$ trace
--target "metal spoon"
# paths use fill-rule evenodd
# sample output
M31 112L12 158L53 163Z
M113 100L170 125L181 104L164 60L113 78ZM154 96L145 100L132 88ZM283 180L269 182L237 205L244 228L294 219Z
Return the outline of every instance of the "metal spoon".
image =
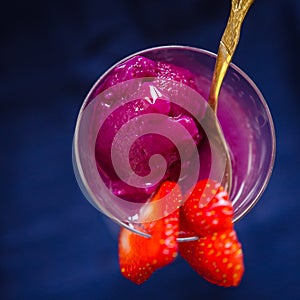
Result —
M213 111L215 116L216 117L219 93L226 73L231 61L239 40L241 27L244 19L248 11L254 0L232 0L230 15L225 30L221 39L216 60L212 81L208 103ZM229 193L231 189L232 179L232 172L231 161L228 147L222 131L216 118L213 118L217 122L212 122L212 117L208 109L208 113L204 116L208 119L204 121L209 123L214 133L214 140L212 144L220 150L223 148L222 152L225 154L226 161L224 173L224 176L221 183L228 192ZM177 242L186 242L196 240L199 238L193 235L193 237L177 238Z
M226 73L231 61L239 40L241 27L244 19L248 11L254 0L232 0L231 5L231 9L228 21L225 30L221 39L216 60L212 81L208 103L214 112L217 115L217 109L219 93ZM232 170L229 150L223 134L218 122L216 122L215 129L218 134L216 137L220 146L223 147L226 158L225 170L223 179L221 183L229 193L231 189L232 179Z

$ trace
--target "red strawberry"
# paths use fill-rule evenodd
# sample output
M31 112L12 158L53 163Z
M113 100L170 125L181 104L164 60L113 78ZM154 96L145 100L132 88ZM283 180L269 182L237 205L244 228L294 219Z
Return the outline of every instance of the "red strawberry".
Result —
M196 241L190 242L183 242L179 244L179 249L182 256L191 266L195 271L208 281L214 284L226 287L235 286L239 284L244 272L243 256L241 246L237 239L235 231L231 229L222 231L216 232L200 238Z
M181 208L179 211L179 224L180 222L179 231L179 238L188 238L193 237L197 238L197 234L191 229L192 227L191 225L190 227L188 220L187 221L183 215L183 212Z
M172 262L178 254L178 248L177 239L179 227L179 209L161 219L143 224L144 229L151 235L151 238L146 238L138 235L126 229L122 228L120 232L119 243L119 261L122 274L127 278L137 284L140 284L146 281L152 274L156 270ZM154 203L158 200L166 195L175 188L176 183L168 182L164 182L159 189L151 201ZM181 202L181 193L177 185L175 201ZM158 206L152 206L156 209L159 209ZM147 210L147 217L149 213L149 210Z
M181 221L187 223L187 226L194 231L197 235L201 236L209 234L222 229L232 229L233 227L232 221L233 213L232 203L228 199L228 194L221 185L211 179L206 179L197 183L193 191L186 201L181 209L181 214L182 216Z

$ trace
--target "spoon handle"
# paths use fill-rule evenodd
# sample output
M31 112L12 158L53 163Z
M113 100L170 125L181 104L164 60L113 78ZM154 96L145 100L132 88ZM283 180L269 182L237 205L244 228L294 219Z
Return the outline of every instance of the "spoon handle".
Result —
M222 83L236 48L239 41L241 27L244 19L248 11L254 0L232 0L231 5L230 15L224 32L220 42L217 58L214 71L210 93L208 102L212 109L216 112L219 93L221 88Z

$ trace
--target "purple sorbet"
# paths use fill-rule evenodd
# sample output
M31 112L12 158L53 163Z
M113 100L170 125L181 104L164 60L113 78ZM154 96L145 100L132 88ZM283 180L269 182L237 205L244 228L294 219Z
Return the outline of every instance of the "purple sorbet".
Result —
M190 147L185 147L188 140L192 137L197 146L203 137L200 126L192 116L184 109L180 106L163 97L154 99L150 93L146 98L132 100L119 106L106 118L99 131L97 137L95 149L95 157L99 173L106 184L112 191L116 195L125 200L133 202L145 202L155 190L159 184L149 185L149 188L145 188L135 187L124 182L116 173L111 157L111 151L113 143L122 158L125 140L120 140L114 141L115 136L124 125L138 117L152 113L161 114L167 116L168 122L180 124L186 129L189 134L179 136L179 142L181 149L185 149L188 157L192 157L195 153L191 152ZM119 83L136 78L153 77L165 80L171 79L189 87L197 91L195 83L195 76L187 70L177 66L163 62L156 62L140 56L136 56L119 65L108 73L103 81L94 92L93 97L95 97L109 88ZM159 154L163 156L166 162L167 169L161 181L170 180L177 181L179 177L181 168L186 166L181 166L180 156L177 149L178 145L174 145L168 138L162 135L149 133L145 135L137 137L131 147L129 153L129 157L124 153L124 160L129 160L130 167L134 173L140 176L145 176L150 173L149 162L150 158L155 154ZM137 128L129 125L127 135L134 135ZM113 100L117 97L122 97L122 94L113 94ZM144 126L146 131L148 126L152 125L146 123ZM163 123L158 126L169 126ZM189 101L189 99L184 99L184 101Z

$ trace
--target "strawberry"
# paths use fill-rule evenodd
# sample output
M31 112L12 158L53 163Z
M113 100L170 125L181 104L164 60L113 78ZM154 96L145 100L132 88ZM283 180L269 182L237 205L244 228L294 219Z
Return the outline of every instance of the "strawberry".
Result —
M191 231L200 238L197 241L185 242L180 243L179 248L180 254L190 265L195 271L208 281L215 284L226 287L238 285L244 272L243 256L241 246L238 240L233 225L233 210L232 203L228 200L228 195L221 185L212 180L208 179L198 182L194 189L180 210L180 228L182 232L187 232L192 236Z
M184 218L182 207L179 211L179 224L180 222L179 231L179 238L184 238L197 237L197 235L192 229L191 230L192 226L190 226L189 221Z
M136 284L140 284L144 282L158 269L171 263L177 255L178 249L177 239L179 227L179 211L177 208L175 211L165 217L154 221L143 223L143 228L152 236L149 238L143 237L132 232L124 228L121 229L119 239L119 261L121 272L124 276ZM174 190L176 183L170 182L164 182L160 187L150 202L154 203L158 200L167 195L170 191ZM177 185L175 201L181 202L181 193ZM153 206L154 210L161 209L157 206ZM157 212L150 212L155 215ZM149 209L147 209L147 214L149 214Z
M186 223L186 227L188 227L196 233L196 235L203 236L217 231L223 229L232 229L233 227L232 221L233 213L233 209L231 201L229 201L227 193L221 185L214 181L209 179L205 179L198 182L190 195L184 204L181 209L181 222Z
M226 287L235 286L239 284L244 272L243 255L240 243L238 241L235 231L231 229L227 229L219 232L215 232L199 238L197 241L187 242L183 242L179 244L179 250L181 255L199 275L211 283Z

